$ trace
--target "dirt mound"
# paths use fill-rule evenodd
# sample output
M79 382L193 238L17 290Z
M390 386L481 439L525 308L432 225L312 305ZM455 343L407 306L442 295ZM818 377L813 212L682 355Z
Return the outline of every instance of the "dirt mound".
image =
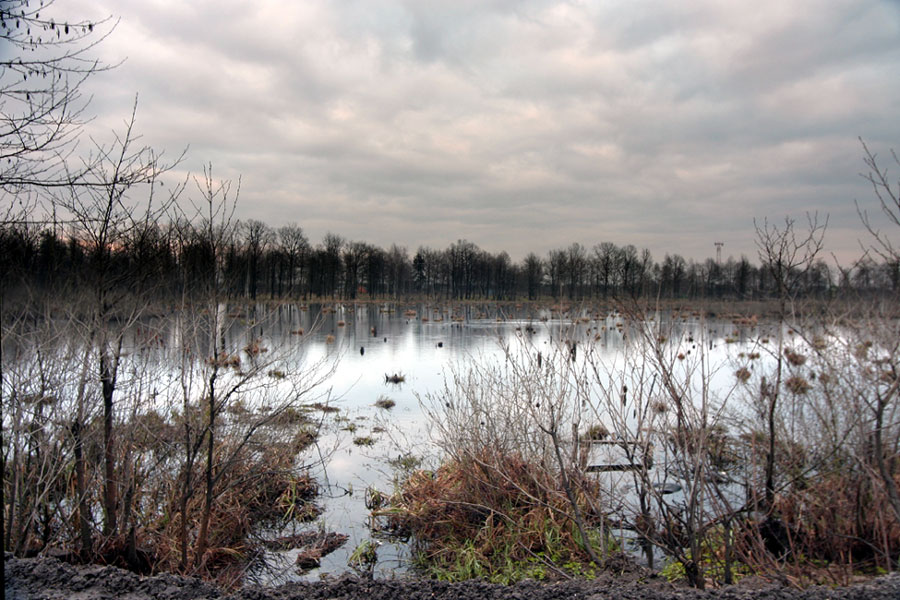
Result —
M126 597L135 600L153 599L178 600L217 598L223 596L218 589L198 579L165 574L151 577L141 577L131 572L109 566L75 566L50 558L28 559L17 559L6 553L4 560L4 586L6 599L88 600Z
M250 587L229 595L197 579L168 575L142 577L113 567L73 566L51 558L17 559L8 554L4 558L4 585L6 598L17 600L57 599L92 600L119 598L130 600L200 600L204 599L241 600L498 600L696 600L718 598L730 600L894 600L900 597L900 574L890 575L848 588L813 588L802 590L766 585L750 589L739 586L713 591L700 591L675 587L658 578L629 579L609 575L595 581L572 581L550 584L527 581L509 587L475 581L452 584L430 580L408 579L376 581L347 577L312 583L294 583L275 588Z

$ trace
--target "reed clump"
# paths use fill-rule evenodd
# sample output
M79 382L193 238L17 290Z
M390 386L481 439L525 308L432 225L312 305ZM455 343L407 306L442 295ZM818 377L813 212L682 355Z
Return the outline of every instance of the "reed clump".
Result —
M220 457L231 456L231 468L223 472L220 483L221 492L212 506L209 536L209 548L199 573L229 587L239 581L248 560L259 552L264 542L256 535L262 526L293 522L307 522L315 519L321 511L314 501L318 495L318 485L308 472L296 469L294 465L298 450L311 443L309 430L302 430L294 436L276 440L267 435L265 448L250 446L236 452L232 440L226 440L215 450ZM181 516L168 517L176 511L173 507L154 515L154 526L142 531L146 549L150 550L153 571L178 570L179 551L178 547ZM189 522L199 521L203 505L201 494L192 495L188 505L187 518ZM166 487L183 485L183 473L179 481L159 480L159 484ZM197 471L192 479L200 479Z
M736 550L743 563L758 571L777 570L799 584L829 582L845 584L855 576L882 573L892 568L900 554L900 531L892 515L889 499L882 486L877 485L865 474L835 464L835 470L816 477L778 497L771 517L762 523L754 520L742 521L736 533Z
M383 409L388 410L392 409L396 404L394 400L388 397L384 396L379 396L375 403L374 403L376 407Z
M392 498L389 506L372 512L384 527L398 534L411 537L418 567L424 574L438 579L452 581L479 578L499 583L510 583L524 579L556 579L571 575L592 576L600 566L594 564L582 547L577 529L567 515L572 511L556 475L538 465L532 464L516 454L496 454L486 450L475 456L448 460L434 473L418 469L409 475ZM586 510L586 519L591 526L599 525L600 517ZM590 543L599 547L601 538L598 534Z

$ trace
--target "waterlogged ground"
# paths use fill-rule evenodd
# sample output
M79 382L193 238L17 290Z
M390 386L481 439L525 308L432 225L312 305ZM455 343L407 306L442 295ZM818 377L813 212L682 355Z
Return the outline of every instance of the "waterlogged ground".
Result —
M404 573L409 565L409 550L404 543L374 536L369 527L366 499L374 488L389 494L394 488L399 465L435 468L439 460L426 414L430 395L440 391L455 370L460 373L475 361L502 363L505 359L504 348L550 357L557 342L576 343L581 358L589 347L612 369L622 370L622 353L637 336L619 313L576 306L552 308L529 305L485 305L359 304L248 306L229 307L228 348L265 348L259 355L274 362L271 373L298 374L318 365L334 369L313 399L326 404L328 410L315 409L323 425L317 445L297 458L298 464L309 465L321 488L319 503L323 511L317 521L286 529L256 532L269 539L313 532L333 532L347 536L347 543L323 558L319 567L306 570L297 567L299 549L269 550L248 568L246 583L268 585L317 580L324 575L337 576L351 571L347 561L359 544L375 542L378 556L373 571L374 579L389 579ZM734 389L736 364L746 364L758 341L773 336L772 328L753 319L711 317L696 312L670 311L651 317L661 324L669 349L689 356L703 353L711 365L708 371L713 388L725 394ZM153 364L161 385L168 371L173 379L178 359L179 322L162 314L151 328L152 341L135 336L134 349ZM767 361L764 353L757 365Z
M504 361L504 345L541 353L560 340L579 340L580 349L592 344L604 361L614 365L634 334L619 315L576 310L565 313L527 308L470 306L435 308L423 306L333 305L327 309L284 305L278 308L274 319L260 319L250 310L236 320L230 333L240 346L254 339L273 352L286 351L285 369L303 369L323 358L336 366L327 383L329 412L320 411L325 425L316 451L297 458L308 465L324 459L314 472L322 487L320 502L324 510L318 521L292 530L265 532L270 538L308 531L336 532L348 536L348 543L323 559L320 568L303 571L296 566L297 550L270 551L250 571L243 588L231 594L198 580L165 575L144 578L111 567L73 566L50 558L16 559L6 554L4 564L4 590L6 598L169 598L302 599L425 598L515 598L525 600L560 598L622 599L637 598L756 598L789 599L900 598L900 576L891 575L849 587L795 589L751 577L722 590L698 591L672 584L627 560L593 580L544 584L525 582L509 587L477 582L452 584L406 577L409 550L401 543L379 538L374 577L359 578L348 568L348 558L358 544L374 539L367 522L366 490L392 491L398 463L436 466L437 456L422 403L428 406L427 394L439 391L454 368L463 369L474 361ZM698 314L668 314L654 317L665 321L666 342L674 352L703 353L709 362L712 387L724 396L736 387L736 367L749 364L763 340L775 337L771 326L733 318L705 319ZM387 382L385 375L403 375L400 383ZM393 402L391 409L377 407L378 400ZM767 361L765 350L755 364L757 369Z
M327 460L313 471L323 488L320 503L325 511L313 528L348 535L347 543L322 559L320 568L297 570L297 550L270 552L250 570L249 581L269 585L305 580L317 580L322 574L337 575L350 571L348 560L357 545L371 541L378 545L375 578L389 578L407 570L410 549L402 542L374 536L368 526L367 489L391 493L400 464L436 467L437 457L423 405L428 406L427 394L439 391L453 370L463 370L474 361L504 361L504 346L549 354L551 345L562 339L593 345L603 359L614 365L628 342L629 332L621 315L578 308L561 311L527 306L467 305L457 306L338 304L325 307L284 305L265 326L251 326L249 335L239 325L234 334L257 337L273 348L296 345L295 368L327 358L338 362L330 382L332 396L328 406L338 411L324 414L325 426L318 449ZM697 313L667 313L657 317L663 319L666 335L685 353L705 351L711 363L723 366L712 374L713 386L726 392L735 386L734 364L757 340L771 334L753 320L736 324L732 318L708 320ZM387 382L386 375L402 375L402 383ZM379 399L394 402L391 409L378 408ZM297 531L287 530L269 533L289 536Z
M324 357L337 360L337 368L330 380L332 398L327 405L338 412L328 412L319 446L326 460L313 471L322 487L320 502L324 512L314 527L350 536L346 544L322 558L321 567L299 572L295 565L297 550L269 554L250 573L250 579L267 584L318 579L323 572L334 575L349 571L348 560L357 545L372 540L378 545L374 576L382 579L405 571L410 554L405 543L387 538L374 538L368 526L367 490L393 491L399 466L436 466L436 454L420 401L423 396L442 387L451 368L473 360L495 360L502 356L501 345L529 322L540 323L540 314L512 316L494 307L492 311L469 306L454 311L422 306L395 307L337 305L323 314L319 306L310 306L307 311L288 309L265 334L272 346L300 341L289 333L303 328L303 361L315 362ZM394 404L390 409L377 407L378 400L388 400ZM386 381L386 375L402 375L403 382Z
M263 600L392 600L400 598L430 600L564 600L686 600L715 598L739 600L884 600L900 598L900 575L894 574L849 587L795 589L761 581L747 582L718 590L699 591L673 585L640 571L606 574L594 581L572 581L550 584L527 581L511 586L503 586L474 581L451 584L436 581L411 579L373 580L346 576L318 582L296 582L273 588L246 587L230 595L197 579L165 575L144 578L113 567L75 567L50 558L34 559L17 559L8 554L4 557L4 596L10 600L97 600L111 598L127 598L131 600L201 600L206 599Z

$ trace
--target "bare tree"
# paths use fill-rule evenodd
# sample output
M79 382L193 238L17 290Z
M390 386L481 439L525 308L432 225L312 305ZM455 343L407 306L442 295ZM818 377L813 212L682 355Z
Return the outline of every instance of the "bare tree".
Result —
M124 327L111 332L110 322L126 323L136 315L134 307L122 307L122 277L113 263L112 252L136 230L139 218L126 207L128 193L139 183L149 185L144 224L156 223L166 204L153 206L154 183L167 168L149 148L135 149L134 111L121 134L109 146L94 142L86 154L78 156L78 144L86 103L79 90L88 77L109 67L90 57L93 50L112 30L107 19L100 21L56 22L52 16L52 1L36 6L23 0L6 3L0 9L0 36L16 53L2 63L3 75L0 91L3 118L0 127L0 187L4 194L27 199L26 213L33 211L37 192L49 196L55 223L58 210L71 225L73 243L90 256L90 285L94 295L88 312L78 312L86 305L74 306L73 321L83 324L85 351L77 393L78 403L71 431L74 439L82 554L86 556L92 551L86 501L86 466L84 456L84 432L92 349L97 348L99 361L97 365L104 407L104 534L111 535L116 531L118 511L113 406Z
M567 257L566 267L568 278L568 295L570 300L581 299L583 295L582 287L587 269L587 256L584 247L577 243L573 243L566 251Z
M594 246L592 259L597 273L597 282L603 294L603 298L607 298L614 287L615 277L615 263L617 251L616 245L608 241Z
M759 259L771 277L778 302L777 342L774 352L776 364L773 382L762 380L760 387L760 395L764 405L764 415L768 436L768 452L765 471L765 506L770 509L774 500L775 484L777 410L784 377L785 345L785 327L793 314L794 302L807 273L813 266L822 248L827 222L819 223L818 215L807 215L808 227L803 233L797 230L793 219L786 217L782 227L765 220L760 224L755 222Z
M34 3L27 0L13 0L0 5L0 38L11 51L0 63L2 70L0 86L0 187L5 193L18 194L29 188L51 188L82 184L81 177L86 174L86 167L74 168L69 163L76 148L82 125L86 120L85 110L88 99L82 97L81 86L90 76L111 68L92 57L93 51L110 33L115 26L110 17L99 21L56 22L53 17L53 1Z
M361 278L366 260L371 251L371 247L367 244L363 242L349 242L344 245L342 253L342 259L344 278L344 298L355 299L360 286Z
M303 289L302 273L309 249L309 243L301 227L295 224L289 224L278 229L278 236L281 249L287 257L288 265L288 296L296 297L296 284L298 272L301 274L300 285Z
M900 396L900 364L896 363L900 351L893 325L896 321L895 316L879 307L879 318L868 334L887 333L887 337L873 336L880 340L879 347L866 351L862 358L874 359L876 364L864 369L863 373L875 372L878 377L867 390L860 390L855 396L864 399L864 404L873 419L873 452L879 475L886 491L896 518L900 523L900 496L894 472L895 461L886 457L896 455L900 441L900 435L894 427L898 396ZM881 209L889 224L900 227L900 182L892 189L887 168L879 167L876 156L860 137L864 152L864 162L870 171L862 176L870 182ZM857 210L863 224L873 240L872 250L884 259L891 270L895 281L900 268L900 250L891 234L878 228L865 210L861 210L857 202ZM892 149L891 155L895 164L900 167L900 159ZM861 340L863 344L871 344L873 340Z
M115 141L109 145L95 143L92 155L85 159L82 180L90 184L84 187L74 186L65 188L66 193L57 195L53 202L58 209L68 215L73 224L72 235L87 253L91 261L87 284L91 294L84 338L89 346L96 347L98 354L97 366L104 410L104 439L105 487L103 504L105 516L103 534L112 535L117 529L119 499L117 494L114 400L125 331L136 322L148 300L135 298L134 291L142 282L135 281L131 272L122 270L114 260L114 250L127 245L135 233L145 231L149 224L159 223L180 193L180 186L159 200L156 191L160 177L179 162L165 163L151 148L137 146L139 139L134 130L136 102L130 118L125 124L124 132L115 136ZM134 197L141 186L147 194L139 199Z
M869 171L862 175L872 186L879 203L881 211L885 216L889 224L900 227L900 180L898 180L894 189L888 176L888 170L879 166L876 154L870 151L865 142L860 138L864 153L864 162ZM873 239L874 245L873 249L885 260L893 264L895 269L900 259L900 248L890 234L880 229L870 216L866 210L860 208L857 201L857 210L863 224ZM891 150L891 156L894 162L900 168L900 159L895 151Z
M206 570L216 501L227 489L225 483L251 447L266 443L260 438L285 415L296 409L301 401L312 401L328 393L321 388L335 367L325 359L298 370L287 363L289 349L257 336L256 332L273 317L255 304L229 310L224 275L226 251L236 225L233 214L240 189L229 181L217 181L210 165L195 182L200 198L195 202L197 230L190 235L202 238L211 272L202 287L183 297L179 313L181 323L178 344L180 359L176 392L180 399L183 424L182 486L178 493L180 517L179 562L182 570ZM202 507L199 512L192 561L189 553L191 501L198 489L202 492ZM246 311L257 310L252 319L257 328L236 333L235 324ZM202 465L201 481L195 483L194 466L199 460Z
M567 255L565 250L561 249L554 249L549 251L546 263L546 272L548 276L551 296L556 299L561 295L562 287L565 276L567 260Z
M538 298L543 280L544 271L543 267L543 263L539 257L533 253L529 253L525 258L523 267L526 283L527 296L529 300L534 300Z
M396 298L405 293L409 293L409 283L411 276L411 266L406 248L393 243L385 257L388 282L388 288L387 292L389 296ZM370 294L377 292L377 287L370 276L369 281ZM373 265L373 259L370 257L369 265ZM373 255L378 253L373 251Z
M321 269L322 286L321 291L322 295L330 295L335 298L339 291L339 284L342 273L341 251L345 244L345 240L339 235L330 232L325 235L322 242L321 251L322 260Z
M260 267L263 257L276 238L270 227L259 220L248 220L241 228L244 235L244 249L247 259L246 287L250 300L256 300L260 278Z

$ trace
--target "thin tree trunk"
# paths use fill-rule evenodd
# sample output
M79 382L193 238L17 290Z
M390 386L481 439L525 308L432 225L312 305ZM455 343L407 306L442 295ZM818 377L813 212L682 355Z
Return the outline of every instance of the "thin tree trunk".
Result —
M188 545L187 541L188 523L188 503L192 488L193 452L191 438L189 418L189 406L187 398L187 394L185 394L184 404L185 426L185 442L186 454L184 470L184 480L180 502L180 512L181 516L180 531L180 543L181 557L179 566L182 573L186 571L188 563Z
M779 356L776 369L776 380L774 386L767 386L764 378L761 384L761 392L767 400L768 449L765 468L765 510L770 511L774 506L775 483L776 441L776 414L777 402L782 376L783 357L781 349L784 344L779 344Z
M893 384L886 395L879 395L877 400L875 417L874 450L876 463L895 518L900 522L900 493L895 480L885 460L883 445L884 414L890 395L898 390L898 379Z
M84 561L88 561L93 550L90 520L90 509L86 489L86 467L83 449L84 442L83 435L85 392L89 361L90 350L86 350L83 362L81 375L78 388L76 417L71 429L74 445L76 497L77 501L77 529L79 533L80 543L79 556Z
M730 586L733 582L733 550L732 527L731 519L730 517L725 520L724 529L725 540L724 541L725 546L724 551L724 583Z
M696 560L692 559L684 562L683 564L685 571L685 575L690 586L699 589L705 589L705 579L702 574L700 567Z
M765 469L765 507L767 511L771 511L774 504L774 490L776 438L776 414L777 402L781 387L784 356L784 328L787 312L786 300L787 290L782 282L779 286L779 303L778 342L777 346L778 352L775 383L772 387L766 388L765 378L761 385L768 400L767 422L768 428L768 450Z
M78 528L80 536L80 556L82 560L88 560L92 549L89 514L90 509L87 501L85 489L86 485L85 478L85 463L83 453L83 442L80 422L76 422L73 426L74 449L76 478L76 495L78 499Z
M206 486L204 503L197 543L197 563L201 565L208 546L208 534L213 496L214 478L214 454L215 396L215 383L218 372L214 369L209 382L208 410L207 443L207 457L205 471L205 480Z
M583 521L582 515L566 472L565 464L561 453L559 440L555 427L546 431L551 437L560 472L563 487L573 511L573 517L581 538L582 546L592 561L598 566L602 564L591 546Z
M110 357L106 348L101 348L100 365L100 371L104 413L104 488L103 492L104 504L104 520L103 533L105 537L116 533L118 514L117 481L115 467L114 412L113 397L115 392L118 363L118 359Z
M6 499L8 502L8 511L3 523L4 530L4 551L12 551L12 532L15 522L15 508L18 501L20 476L20 471L19 464L20 460L19 453L19 445L16 443L13 457L12 466L9 472L12 473L13 485L10 497ZM3 473L6 473L8 465L4 459L0 458Z

